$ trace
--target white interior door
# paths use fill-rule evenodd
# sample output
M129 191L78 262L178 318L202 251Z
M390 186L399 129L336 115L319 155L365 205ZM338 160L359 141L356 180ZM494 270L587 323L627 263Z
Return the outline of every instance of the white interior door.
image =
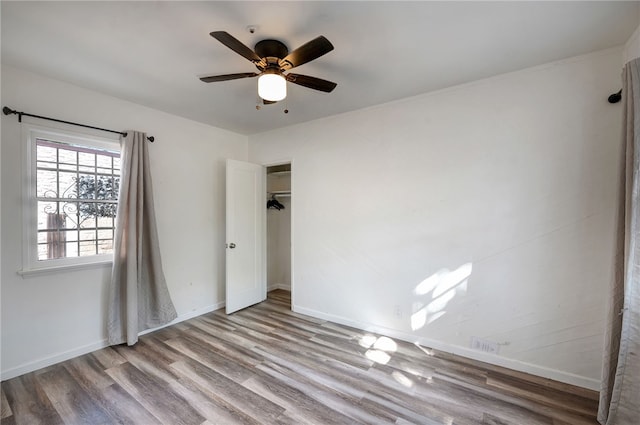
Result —
M266 178L265 168L260 165L234 160L227 160L226 179L226 314L231 313L262 301L266 299Z

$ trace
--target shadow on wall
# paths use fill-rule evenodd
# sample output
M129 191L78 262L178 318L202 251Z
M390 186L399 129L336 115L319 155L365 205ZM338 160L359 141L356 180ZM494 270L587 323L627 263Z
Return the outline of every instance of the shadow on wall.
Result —
M467 291L467 287L468 279L472 272L472 263L466 263L452 271L448 269L441 269L418 284L414 290L415 295L420 299L413 304L411 319L411 330L416 331L437 320L446 314L446 306L458 295L464 295Z

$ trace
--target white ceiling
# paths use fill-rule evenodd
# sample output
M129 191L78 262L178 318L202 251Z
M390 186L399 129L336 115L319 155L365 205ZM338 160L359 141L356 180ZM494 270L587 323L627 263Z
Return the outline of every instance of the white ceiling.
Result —
M154 2L17 2L1 1L2 62L177 115L243 134L252 134L386 102L552 61L623 44L638 24L639 2L372 2L368 1L348 2L239 2ZM328 94L290 84L287 101L257 109L256 78L206 84L198 80L200 76L255 71L253 65L208 35L213 30L227 31L250 47L265 37L279 39L292 50L319 35L327 37L335 47L334 51L314 61L296 68L294 72L338 82L337 89ZM251 35L246 28L252 24L259 29Z

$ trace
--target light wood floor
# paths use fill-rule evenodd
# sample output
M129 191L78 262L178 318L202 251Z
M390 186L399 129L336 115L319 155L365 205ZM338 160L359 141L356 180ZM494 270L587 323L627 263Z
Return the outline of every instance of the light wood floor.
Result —
M416 424L567 425L596 424L597 393L454 356L293 313L289 309L289 292L277 290L270 293L268 301L228 316L221 310L143 336L135 346L109 347L2 383L1 424L200 424Z

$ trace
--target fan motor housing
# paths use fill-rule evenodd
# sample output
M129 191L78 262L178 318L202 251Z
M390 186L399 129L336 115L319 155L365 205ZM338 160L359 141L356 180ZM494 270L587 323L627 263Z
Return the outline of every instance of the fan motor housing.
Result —
M258 56L262 58L271 57L275 57L279 59L282 59L288 55L288 49L281 41L268 39L258 42L255 46L255 52Z

